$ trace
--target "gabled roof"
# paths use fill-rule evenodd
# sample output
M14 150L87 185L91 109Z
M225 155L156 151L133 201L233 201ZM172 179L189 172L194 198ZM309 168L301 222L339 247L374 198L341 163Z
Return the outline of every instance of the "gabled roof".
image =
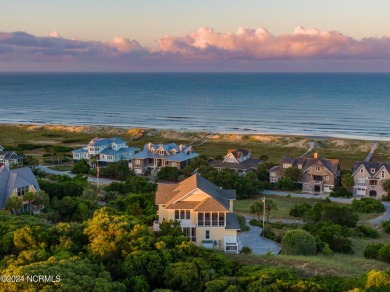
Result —
M87 147L82 147L84 148L79 148L72 151L72 153L87 153L88 151Z
M224 190L197 174L195 174L190 177L177 184L159 184L156 193L156 204L166 204L172 209L174 204L183 203L181 199L192 192L198 189L207 194L210 197L198 203L200 204L196 208L196 210L209 211L213 211L215 207L226 212L229 210L229 200L236 199L236 194L234 190Z
M100 146L110 144L112 143L121 144L125 143L125 141L118 137L106 138L99 138L97 137L93 139L88 143L88 146Z
M241 229L240 226L238 219L236 214L232 213L227 213L226 218L226 229L230 229L239 230Z
M16 159L20 159L23 157L19 155L18 156L15 152L9 151L0 151L0 157L1 157L6 160Z
M319 162L333 174L336 175L338 171L339 167L339 161L338 159L316 158L310 158L302 157L298 158L284 157L282 160L282 164L290 164L295 168L299 167L298 166L298 165L302 165L302 171L305 172L305 171L316 163Z
M15 188L19 188L28 186L33 185L38 192L40 190L39 185L34 175L29 167L20 168L9 170L4 170L0 172L0 210L5 207L6 201L11 194Z
M240 148L238 149L228 149L227 154L227 155L231 154L237 159L241 157L246 156L251 153L250 149L244 148Z
M353 175L355 175L358 169L362 166L365 168L368 173L369 176L374 178L383 167L390 173L390 163L380 162L355 162L353 168ZM374 173L371 172L371 169L374 169Z
M145 144L144 149L140 152L131 157L137 159L160 158L164 158L170 161L180 162L188 160L194 158L198 156L198 154L192 151L192 146L182 145L182 151L180 151L180 147L175 143L171 143L167 144ZM160 147L164 149L164 151L168 152L169 154L160 155L152 152L149 148L150 147L157 151ZM172 150L176 150L176 154L173 153Z

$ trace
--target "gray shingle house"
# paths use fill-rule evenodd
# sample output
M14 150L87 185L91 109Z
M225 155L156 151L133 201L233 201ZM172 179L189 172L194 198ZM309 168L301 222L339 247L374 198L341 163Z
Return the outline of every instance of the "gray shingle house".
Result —
M386 179L390 179L390 163L378 162L355 162L353 168L354 187L353 192L354 196L368 196L376 198L380 198L387 194L383 188L383 183Z
M182 145L178 145L175 143L165 144L155 144L149 143L144 145L144 149L131 157L131 162L128 166L138 174L142 174L149 170L152 173L156 171L159 171L161 167L176 167L181 170L194 158L199 155L193 151L192 146Z
M302 170L302 180L298 183L302 183L302 191L310 193L330 193L334 187L339 185L340 175L340 171L339 160L337 159L318 158L317 154L316 152L313 158L302 157L298 158L284 157L280 165L274 167L269 170L270 174L270 181L275 183L284 176L285 170L291 167Z
M4 209L7 201L9 197L13 196L17 196L22 198L28 192L32 192L34 193L40 190L39 185L36 178L29 167L22 167L24 168L10 169L12 170L5 169L0 172L0 210ZM23 206L21 211L29 211L29 206L27 201L23 201Z
M258 159L251 158L251 153L250 149L229 149L223 159L224 160L215 160L210 162L210 165L219 170L226 168L234 170L241 175L245 175L249 170L256 170L259 163L262 161Z
M6 169L15 165L19 165L23 163L23 159L22 156L16 154L15 152L11 151L4 151L4 149L0 144L0 168L4 166Z
M107 163L120 161L121 160L130 160L133 154L140 149L135 147L129 147L123 139L116 137L111 138L95 138L90 141L87 146L72 151L73 155L73 161L76 162L82 159L89 161L95 158L100 165L107 165Z

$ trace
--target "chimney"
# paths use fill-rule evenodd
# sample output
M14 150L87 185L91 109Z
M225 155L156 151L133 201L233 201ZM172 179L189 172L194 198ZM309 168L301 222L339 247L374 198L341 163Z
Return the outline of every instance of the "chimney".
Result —
M318 154L319 153L315 152L313 157L317 159L318 158Z
M152 145L152 143L150 141L148 144L148 150L150 150Z
M183 150L183 145L181 144L180 143L179 148L180 152L184 151Z

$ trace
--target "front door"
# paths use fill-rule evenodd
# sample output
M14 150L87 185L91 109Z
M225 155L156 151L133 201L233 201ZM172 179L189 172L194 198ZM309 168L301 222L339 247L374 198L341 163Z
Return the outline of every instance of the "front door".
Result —
M317 185L315 185L314 188L314 192L321 192L321 186Z
M372 197L376 197L377 196L377 192L375 190L371 190L369 194L371 198Z

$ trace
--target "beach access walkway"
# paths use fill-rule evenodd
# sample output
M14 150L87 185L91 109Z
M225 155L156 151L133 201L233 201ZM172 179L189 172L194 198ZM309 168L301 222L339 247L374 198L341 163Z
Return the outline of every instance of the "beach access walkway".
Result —
M366 157L364 161L367 162L369 162L371 159L374 153L378 146L378 143L374 142L371 143L371 147L370 151Z
M308 142L309 147L307 151L300 156L300 158L303 157L311 151L312 151L315 146L315 142Z

